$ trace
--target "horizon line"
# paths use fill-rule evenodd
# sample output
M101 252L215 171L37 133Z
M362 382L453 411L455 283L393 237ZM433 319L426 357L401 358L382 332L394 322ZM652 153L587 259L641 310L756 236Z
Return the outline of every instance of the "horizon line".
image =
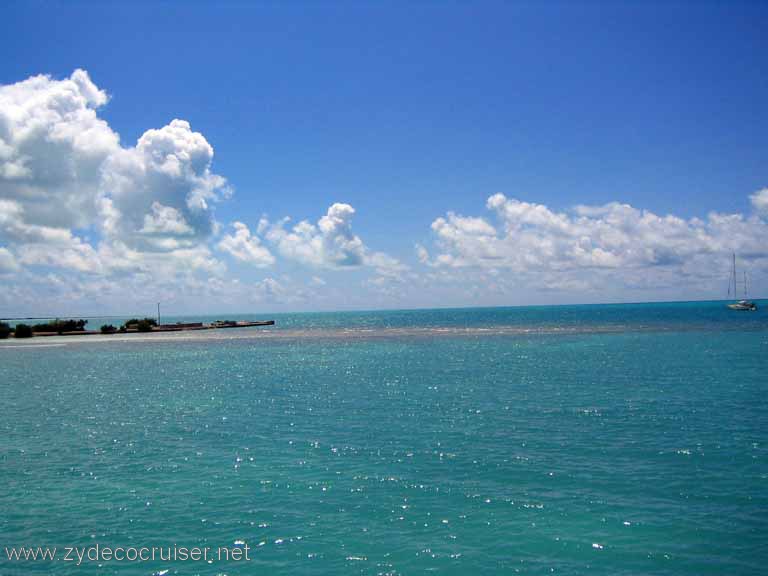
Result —
M646 304L676 304L739 301L735 298L719 299L663 300L602 302L543 304L524 304L460 306L443 306L400 308L370 308L348 309L314 310L270 312L265 314L318 314L376 312L399 312L437 310L490 309L499 308L522 308L545 307L633 305ZM0 317L1 321L66 319L64 318L97 319L107 319L125 317L129 318L142 316L139 314L111 314L89 315L67 314L63 315L35 316ZM213 316L226 313L216 312L208 313L165 313L164 316ZM768 299L763 297L757 297L750 300L760 301ZM255 313L242 311L235 313L250 314ZM145 314L144 317L153 317Z

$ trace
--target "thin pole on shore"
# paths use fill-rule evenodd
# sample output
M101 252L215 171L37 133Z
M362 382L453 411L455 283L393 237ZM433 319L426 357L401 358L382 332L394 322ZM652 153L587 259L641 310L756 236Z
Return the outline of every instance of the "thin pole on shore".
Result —
M160 304L158 301L157 306L157 321L158 327L161 323L160 318Z

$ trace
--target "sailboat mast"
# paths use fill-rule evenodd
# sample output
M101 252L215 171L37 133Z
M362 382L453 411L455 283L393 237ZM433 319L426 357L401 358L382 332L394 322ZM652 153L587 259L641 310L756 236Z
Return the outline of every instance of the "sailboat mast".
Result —
M757 310L757 305L748 299L748 274L745 268L742 270L743 278L743 295L740 300L738 293L738 278L736 268L736 255L733 251L732 258L733 297L738 301L727 305L729 309L743 311L753 311ZM729 281L729 297L731 284Z

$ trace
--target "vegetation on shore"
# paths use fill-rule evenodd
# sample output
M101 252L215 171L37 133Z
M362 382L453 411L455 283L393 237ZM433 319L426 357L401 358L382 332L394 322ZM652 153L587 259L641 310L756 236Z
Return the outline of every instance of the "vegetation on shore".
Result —
M140 332L150 332L153 328L157 326L157 321L153 318L147 317L141 320L136 318L131 319L125 322L125 324L120 327L120 331L124 332L131 329L134 329Z
M0 339L7 339L12 335L16 338L28 338L33 337L35 333L55 333L60 334L74 332L84 332L88 320L80 319L70 319L62 320L58 318L52 321L31 325L20 323L12 326L5 322L0 322ZM147 317L142 319L134 318L128 320L118 328L111 324L105 324L100 327L100 333L105 334L123 333L133 330L140 332L151 332L157 325L156 319Z
M32 325L32 330L35 332L55 332L60 334L66 332L85 331L85 326L88 322L87 320L79 319L80 320L71 319L65 320L57 319L52 322Z
M145 317L144 319L140 319L134 318L129 320L125 322L125 326L130 329L132 328L136 328L140 323L144 322L152 326L157 326L157 321L153 318Z
M61 334L65 332L73 332L84 331L88 321L83 319L74 319L62 320L58 318L51 322L29 325L24 323L20 323L12 327L6 322L0 322L0 339L7 339L12 333L15 338L29 338L34 336L34 333L56 333Z
M139 332L150 332L153 328L157 326L157 321L153 318L146 317L142 319L133 318L128 320L118 328L110 324L106 324L101 326L100 330L102 334L112 334L117 332L124 333L130 330L136 330Z
M31 338L33 335L33 327L29 325L21 323L23 324L17 324L14 329L14 338Z
M106 335L118 333L139 332L146 333L158 329L160 331L199 330L208 329L274 325L274 320L256 322L227 320L220 320L207 324L200 322L177 322L176 324L164 325L160 328L156 319L147 317L142 319L133 318L117 327L112 324L102 324L98 330L86 330L85 326L89 321L81 319L57 320L44 323L32 325L20 323L13 326L6 322L0 322L0 339L6 339L12 336L16 338L28 338L38 335L49 336L55 334L95 334L100 333Z

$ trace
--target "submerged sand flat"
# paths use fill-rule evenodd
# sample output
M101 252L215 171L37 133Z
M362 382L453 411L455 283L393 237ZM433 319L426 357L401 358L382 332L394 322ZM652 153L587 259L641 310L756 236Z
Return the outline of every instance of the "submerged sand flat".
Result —
M643 325L613 325L571 326L505 326L483 327L409 327L387 328L329 328L285 329L275 328L243 329L236 331L193 331L71 336L50 336L16 340L11 338L0 342L0 348L39 347L55 347L88 343L100 344L117 343L206 342L291 340L314 340L329 339L352 340L400 338L480 337L511 336L615 334L630 332L677 331L688 331L701 329L697 327Z

